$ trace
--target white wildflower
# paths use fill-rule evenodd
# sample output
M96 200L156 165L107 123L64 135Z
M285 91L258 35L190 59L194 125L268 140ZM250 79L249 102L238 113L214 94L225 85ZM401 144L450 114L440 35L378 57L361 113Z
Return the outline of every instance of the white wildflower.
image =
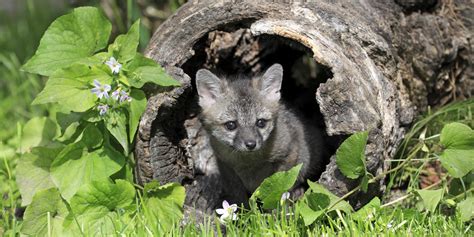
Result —
M283 201L285 201L289 199L290 197L290 193L288 192L286 192L282 194L281 199Z
M117 74L120 72L122 66L114 57L110 57L108 61L105 62L106 65L111 69L112 73Z
M223 223L225 223L227 219L233 220L237 220L237 214L235 213L237 210L237 205L235 204L229 205L229 204L225 199L222 204L222 206L223 208L216 209L216 213L220 215L220 221Z
M92 93L96 94L99 99L102 99L102 97L107 98L109 97L108 92L109 91L111 90L111 86L107 84L101 85L99 81L98 80L94 80L93 82L94 86L93 90L92 88L91 91Z

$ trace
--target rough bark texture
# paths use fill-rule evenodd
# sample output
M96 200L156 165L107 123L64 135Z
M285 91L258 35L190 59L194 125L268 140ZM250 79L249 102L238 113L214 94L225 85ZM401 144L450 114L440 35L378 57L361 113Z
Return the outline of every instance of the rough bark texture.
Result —
M222 181L206 137L202 135L200 124L196 116L198 112L193 80L195 71L201 67L218 68L229 73L240 72L257 73L272 63L272 58L286 62L288 66L293 54L309 54L320 72L326 70L326 81L316 83L317 89L311 96L315 106L310 108L322 116L323 124L328 137L346 136L358 131L370 130L366 152L369 171L376 175L389 168L386 160L393 157L406 129L417 114L429 105L440 105L455 99L470 97L474 91L473 70L469 64L472 60L473 5L469 0L456 2L428 0L395 1L373 0L298 2L245 0L239 1L210 1L190 1L158 28L149 44L146 54L164 66L184 86L163 92L156 88L149 88L150 97L146 112L141 120L136 147L137 171L137 181L143 184L155 178L163 183L174 181L186 185L187 195L186 204L205 212L211 212L223 199L232 200L231 191ZM345 179L337 169L333 155L318 181L337 195L342 195L357 185L357 181ZM356 208L385 189L382 181L370 188L371 192L353 195L350 201Z

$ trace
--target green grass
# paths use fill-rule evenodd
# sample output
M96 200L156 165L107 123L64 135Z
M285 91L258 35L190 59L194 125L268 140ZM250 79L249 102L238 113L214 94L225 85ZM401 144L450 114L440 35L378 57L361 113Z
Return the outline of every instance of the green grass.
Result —
M131 216L122 216L112 220L115 230L115 235L120 236L225 236L470 236L474 234L472 223L465 224L456 216L446 216L440 213L429 214L420 212L415 209L399 208L392 208L382 209L379 213L362 219L354 215L338 213L338 215L328 216L323 220L306 227L294 214L295 210L289 206L286 211L278 210L271 213L263 213L256 209L248 210L238 213L239 219L224 225L213 223L220 223L216 217L210 217L202 223L198 224L194 222L184 226L177 226L168 233L163 232L156 223L152 223L147 219L142 206L137 202L137 212ZM105 235L105 233L83 233L87 236Z

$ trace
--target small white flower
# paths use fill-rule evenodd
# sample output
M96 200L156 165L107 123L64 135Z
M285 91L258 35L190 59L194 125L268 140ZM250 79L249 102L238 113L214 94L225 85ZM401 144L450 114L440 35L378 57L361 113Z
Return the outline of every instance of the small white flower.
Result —
M109 91L111 90L111 86L107 84L101 85L99 81L98 80L94 80L93 82L94 86L93 90L92 88L91 91L92 93L96 94L99 99L102 99L102 97L107 98L109 97L108 92Z
M216 209L216 213L220 215L220 221L223 223L225 223L227 219L233 220L237 220L237 214L235 213L237 210L237 205L235 204L229 205L229 204L225 199L222 204L223 208Z
M393 224L393 221L390 221L387 225L388 230L389 229L392 228Z
M131 102L132 98L128 95L128 93L124 91L120 91L120 103L123 103L125 101Z
M282 194L281 199L283 201L285 201L289 199L290 197L290 193L288 192L286 192Z
M98 105L97 107L99 111L99 115L103 116L108 110L109 109L108 105L104 104L105 105Z
M106 65L111 69L112 73L117 74L118 74L121 69L122 65L113 57L110 57L108 61L105 62Z

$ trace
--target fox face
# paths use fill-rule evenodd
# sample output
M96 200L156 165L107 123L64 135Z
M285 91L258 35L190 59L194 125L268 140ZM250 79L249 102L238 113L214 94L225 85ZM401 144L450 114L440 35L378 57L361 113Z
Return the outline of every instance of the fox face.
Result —
M215 140L234 151L247 152L258 151L264 146L271 135L274 128L278 112L283 71L282 66L278 64L273 64L262 76L254 78L220 78L209 71L204 69L199 70L196 75L196 85L199 98L199 104L202 109L201 118L204 126Z

